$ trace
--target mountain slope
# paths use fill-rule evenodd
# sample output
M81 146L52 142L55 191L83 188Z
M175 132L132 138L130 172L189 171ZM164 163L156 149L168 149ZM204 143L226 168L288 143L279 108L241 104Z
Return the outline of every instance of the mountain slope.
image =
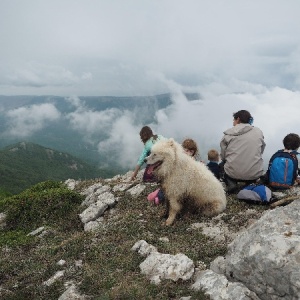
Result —
M77 287L79 296L60 297L66 299L137 299L150 300L191 299L206 300L211 299L203 293L190 288L200 270L208 269L212 261L219 256L225 256L228 245L240 230L245 230L260 217L262 213L271 207L264 205L254 205L236 199L235 195L228 196L228 204L225 212L215 218L211 218L195 213L184 213L178 216L174 226L162 226L165 205L153 205L147 200L147 195L157 188L156 184L143 184L140 180L124 185L130 179L129 173L105 180L101 179L76 182L72 189L68 190L65 185L54 182L44 182L30 188L18 195L0 200L0 213L7 213L7 218L0 234L0 298L8 300L17 299L58 299L71 283ZM111 204L116 201L110 208L107 203L105 212L98 205L97 221L90 221L98 226L97 230L85 231L78 215L88 209L86 199L98 201L100 195ZM182 270L182 263L179 258L170 264L165 261L178 254L183 254L193 261L195 266L195 277L188 280L181 278L176 281L176 274ZM235 287L230 284L225 286L227 280L223 275L221 280L214 281L213 289L222 290L227 299L241 299L241 297L228 298L227 287L230 291L243 289L240 283ZM155 246L158 252L149 263L152 268L152 275L143 273L141 267L149 253ZM139 254L132 250L138 241L144 241L150 245L148 252L143 250ZM150 279L154 274L162 280L160 284L154 284ZM36 235L28 234L34 230ZM100 209L103 214L99 217ZM165 272L166 265L170 266ZM74 182L70 180L70 187ZM55 276L60 273L64 276Z
M47 180L65 180L69 178L85 179L98 178L100 177L105 178L112 174L105 173L99 169L85 162L66 153L61 152L32 143L26 142L22 142L7 147L0 151L0 186L2 190L8 191L14 194L18 193L36 183Z

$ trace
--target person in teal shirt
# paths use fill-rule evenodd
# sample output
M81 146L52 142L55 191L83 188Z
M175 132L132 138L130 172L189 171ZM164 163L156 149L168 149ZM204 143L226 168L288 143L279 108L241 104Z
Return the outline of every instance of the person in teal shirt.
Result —
M131 180L135 180L138 173L141 167L144 163L145 158L150 154L152 146L158 141L165 138L161 135L154 135L152 129L148 126L144 126L140 131L140 136L141 140L144 144L144 148L139 158L135 169L131 177Z

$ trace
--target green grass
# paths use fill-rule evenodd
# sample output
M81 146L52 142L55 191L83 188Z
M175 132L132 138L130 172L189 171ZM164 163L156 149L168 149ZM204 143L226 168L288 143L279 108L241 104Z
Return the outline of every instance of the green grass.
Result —
M154 189L149 185L139 198L132 198L124 192L117 193L120 199L113 213L105 213L104 218L105 226L97 232L93 233L84 232L78 216L83 209L80 205L83 199L77 192L68 190L62 183L48 181L36 185L20 194L0 200L0 212L4 211L8 214L7 227L0 232L0 299L57 299L65 290L63 283L72 281L76 283L81 293L88 295L95 299L178 299L184 296L190 296L194 299L209 299L203 293L190 290L192 280L174 282L170 280L163 280L160 285L151 284L148 278L140 273L139 265L145 258L130 249L136 242L142 239L156 247L159 252L171 254L183 253L195 262L202 261L207 265L218 256L226 253L227 249L225 244L218 243L202 234L200 230L189 230L192 223L210 220L202 216L190 214L184 215L178 218L173 226L169 227L162 226L163 219L159 216L163 213L163 206L156 207L149 204L145 196ZM229 197L226 213L222 218L227 225L237 229L248 221L244 214L237 214L251 208L259 212L268 209L264 206L252 205L238 201L233 197ZM49 287L41 284L55 274L57 270L65 270L64 278ZM40 226L45 226L46 232L42 237L26 235ZM57 262L63 258L67 263L63 266L58 266ZM169 242L159 241L160 237L168 237ZM81 188L94 182L90 181L81 184ZM75 265L78 260L82 260L82 266Z
M37 227L42 226L39 224L50 225L56 224L63 230L72 230L75 228L80 229L80 221L78 217L79 207L83 199L79 194L69 190L65 185L59 182L51 181L47 181L35 185L31 188L26 190L19 194L0 200L0 210L5 211L7 210L7 229L23 229L33 230ZM68 215L67 219L63 218Z

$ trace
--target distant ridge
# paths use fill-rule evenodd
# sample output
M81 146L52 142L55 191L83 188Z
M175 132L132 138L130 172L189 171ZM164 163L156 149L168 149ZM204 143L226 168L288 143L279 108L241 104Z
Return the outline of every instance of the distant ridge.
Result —
M99 169L69 154L40 146L40 145L25 141L5 147L3 150L0 150L0 189L15 194L39 182L50 180L62 181L71 178L84 179L101 178L105 178L110 175Z

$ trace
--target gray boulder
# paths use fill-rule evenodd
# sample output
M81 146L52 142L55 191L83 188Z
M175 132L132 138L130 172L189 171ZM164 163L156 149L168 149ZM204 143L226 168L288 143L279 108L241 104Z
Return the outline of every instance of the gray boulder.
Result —
M197 290L201 290L205 292L205 294L210 296L210 299L217 300L231 300L235 299L242 300L260 300L255 294L242 284L233 282L233 283L229 282L225 276L216 273L210 270L200 271L196 276L195 283L191 287L192 289Z
M257 295L261 299L286 299L299 299L300 289L300 200L295 200L294 202L284 207L279 207L273 210L267 212L256 222L234 240L229 246L225 261L225 267L227 279L237 282L241 282Z

